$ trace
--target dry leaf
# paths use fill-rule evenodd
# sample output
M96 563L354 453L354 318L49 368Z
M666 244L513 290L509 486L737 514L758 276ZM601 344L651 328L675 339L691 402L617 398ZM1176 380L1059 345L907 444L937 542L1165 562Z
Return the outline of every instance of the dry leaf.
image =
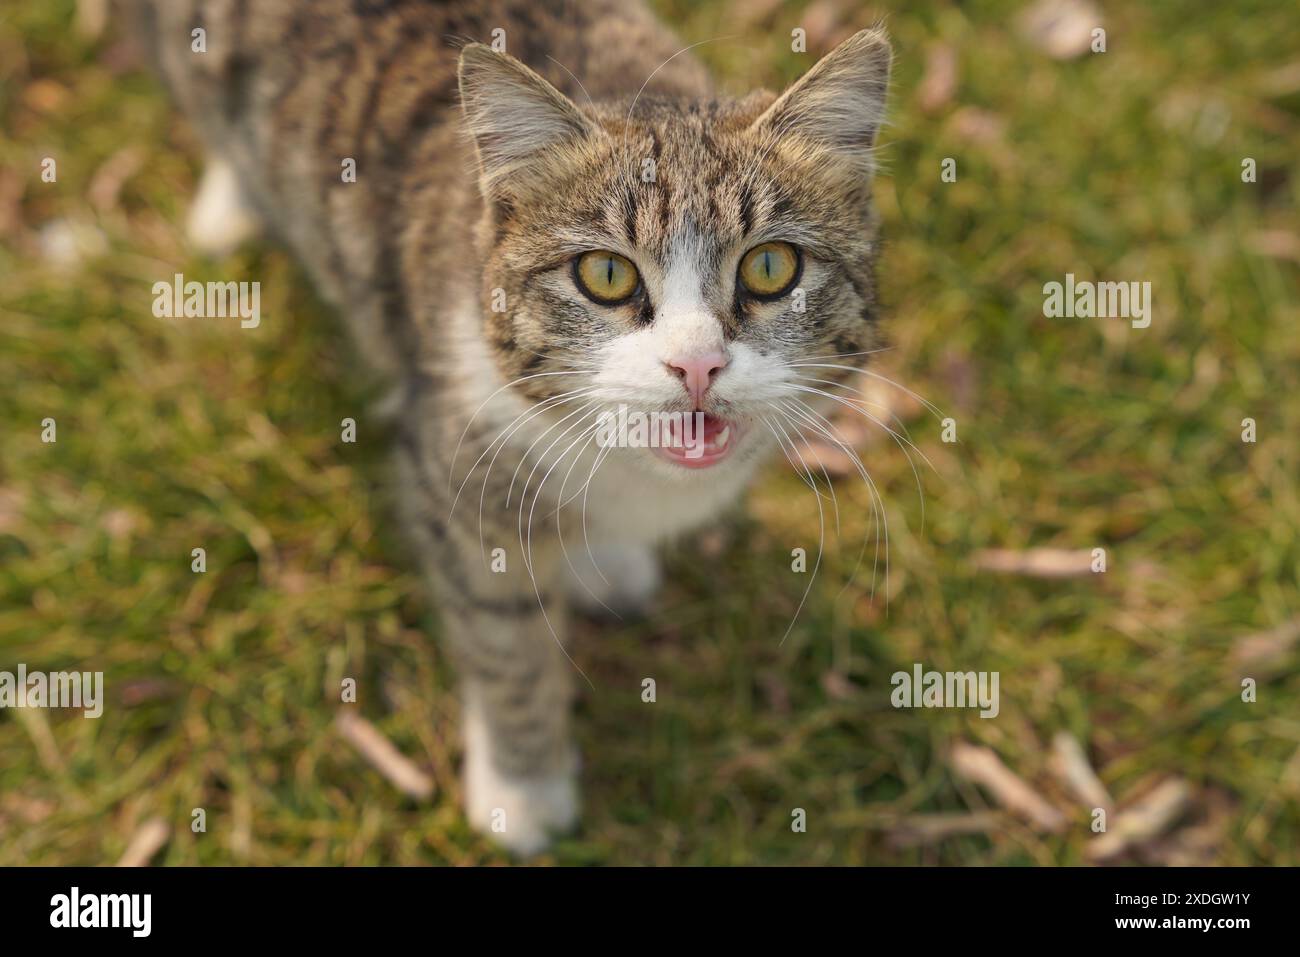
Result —
M1300 262L1300 236L1284 229L1257 230L1247 237L1247 243L1251 251L1266 257L1292 260Z
M771 20L783 4L783 0L734 0L729 6L726 22L733 25L737 29L744 31L764 24Z
M101 518L99 523L109 538L116 542L129 539L139 524L137 516L129 509L110 509Z
M1233 662L1238 666L1268 666L1276 664L1288 654L1300 639L1300 617L1263 632L1256 633L1238 638L1234 643L1231 655Z
M949 122L953 131L959 138L980 145L1001 145L1005 139L1006 120L998 114L976 107L964 107L954 113Z
M336 726L340 732L374 768L401 792L417 800L426 800L433 794L434 783L431 777L422 771L399 751L382 733L369 722L350 711L339 711L336 720Z
M1276 97L1288 96L1300 90L1300 61L1294 61L1271 71L1261 78L1258 84L1258 88L1265 96Z
M1079 577L1091 574L1093 558L1091 550L1073 550L1050 548L1036 548L1019 551L1004 549L988 549L977 552L972 560L977 570L1044 578L1058 578Z
M1104 808L1109 812L1114 806L1114 800L1089 763L1085 751L1076 737L1062 730L1054 736L1051 768L1072 795L1076 797L1089 809Z
M1222 863L1223 848L1238 811L1236 803L1226 791L1211 789L1198 796L1193 819L1187 821L1177 830L1155 841L1144 844L1141 850L1141 863L1145 865L1170 866L1211 866Z
M801 13L798 25L806 31L807 49L811 51L828 49L834 46L838 35L837 31L843 19L843 11L838 0L817 0Z
M152 859L166 843L170 835L170 830L167 824L160 818L155 817L148 820L138 828L118 862L116 866L123 867L138 867L147 866Z
M972 745L965 742L957 742L952 749L950 760L955 771L969 780L984 787L1000 805L1028 821L1043 831L1054 833L1064 829L1067 822L1064 815L1010 770L990 748Z
M900 848L938 843L950 837L993 832L999 829L1006 823L999 812L981 811L970 813L942 813L910 815L897 822L890 830L888 837L889 845Z
M1089 52L1092 44L1092 31L1102 25L1100 10L1089 0L1039 0L1021 14L1019 24L1021 31L1033 45L1055 59L1071 59Z
M945 43L930 45L927 55L924 73L917 90L917 100L920 107L924 112L933 113L940 110L952 101L956 89L957 77L957 56L953 47Z
M1114 815L1107 830L1088 845L1086 853L1091 860L1104 861L1118 856L1135 845L1158 836L1171 826L1186 808L1191 792L1186 782L1180 779L1167 779L1138 801Z

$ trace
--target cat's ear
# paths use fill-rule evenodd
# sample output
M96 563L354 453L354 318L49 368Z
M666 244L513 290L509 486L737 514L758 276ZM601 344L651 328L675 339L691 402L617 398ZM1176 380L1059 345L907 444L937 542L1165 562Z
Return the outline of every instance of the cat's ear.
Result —
M887 35L882 28L859 31L841 43L779 97L752 125L755 131L779 137L793 136L825 149L869 170L872 166L871 151L884 116L892 55Z
M573 103L552 85L517 59L482 44L470 44L462 50L459 63L459 86L466 125L476 144L484 190L495 193L509 176L527 166L540 152L569 140L597 134L600 129L584 116Z

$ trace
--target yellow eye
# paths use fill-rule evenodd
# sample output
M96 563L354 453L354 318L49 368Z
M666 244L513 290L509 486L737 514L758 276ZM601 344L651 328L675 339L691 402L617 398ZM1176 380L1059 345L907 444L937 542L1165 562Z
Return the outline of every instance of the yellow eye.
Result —
M575 265L575 277L580 289L591 298L602 304L614 304L626 300L636 292L639 286L639 276L635 266L627 259L610 251L592 251L584 254L577 259Z
M739 277L744 286L750 293L760 297L776 297L786 292L796 279L799 269L799 258L793 246L783 242L773 242L760 245L749 251L740 262Z

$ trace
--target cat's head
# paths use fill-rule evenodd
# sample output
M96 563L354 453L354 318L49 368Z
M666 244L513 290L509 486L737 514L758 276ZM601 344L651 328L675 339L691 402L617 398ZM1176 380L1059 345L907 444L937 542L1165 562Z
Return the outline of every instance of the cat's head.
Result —
M872 152L884 109L891 55L884 31L868 29L845 40L779 97L761 91L741 100L697 102L642 97L617 104L576 104L519 61L478 44L462 51L460 81L466 124L476 143L485 211L479 235L485 267L481 292L487 332L502 372L517 391L567 414L590 403L579 419L622 406L637 412L705 412L705 445L637 452L670 472L749 460L773 439L773 426L804 415L816 381L834 379L839 372L800 363L857 365L874 344L876 228L871 202Z

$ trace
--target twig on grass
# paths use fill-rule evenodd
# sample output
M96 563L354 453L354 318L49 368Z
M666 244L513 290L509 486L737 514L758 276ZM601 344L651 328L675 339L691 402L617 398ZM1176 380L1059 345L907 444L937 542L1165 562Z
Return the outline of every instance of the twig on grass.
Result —
M350 711L340 711L335 723L341 735L383 776L401 792L417 800L423 801L429 799L434 791L433 779L397 750L391 742L369 722Z

